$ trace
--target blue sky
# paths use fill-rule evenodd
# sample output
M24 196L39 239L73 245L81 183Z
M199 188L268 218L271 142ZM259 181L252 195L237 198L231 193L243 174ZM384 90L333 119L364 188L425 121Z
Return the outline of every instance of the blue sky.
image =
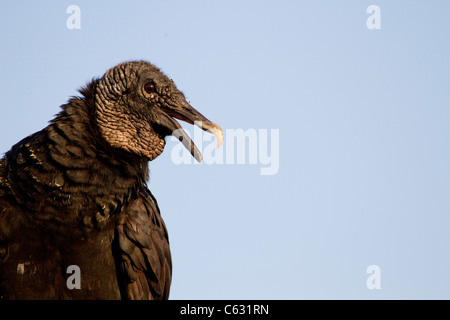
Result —
M157 200L169 231L173 258L171 299L450 299L450 147L450 48L448 43L450 2L444 1L117 1L1 2L0 7L0 152L4 153L22 138L45 127L69 97L78 94L77 89L119 62L135 59L145 59L155 64L171 77L196 109L226 130L279 130L279 169L275 175L260 175L261 164L175 164L171 155L178 142L169 139L164 153L150 164L151 176L149 186ZM375 3L381 10L381 29L368 30L366 8ZM68 30L66 8L74 4L80 8L81 29ZM368 289L366 268L376 264L380 269L381 289Z

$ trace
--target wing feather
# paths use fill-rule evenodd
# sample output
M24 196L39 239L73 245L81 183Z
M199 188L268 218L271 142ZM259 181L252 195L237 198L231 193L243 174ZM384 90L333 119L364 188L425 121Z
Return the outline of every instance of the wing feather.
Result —
M116 237L114 249L116 261L118 266L118 274L121 285L121 291L123 296L129 299L149 299L151 300L168 299L172 271L170 250L168 236L166 228L159 211L157 203L155 199L148 189L143 187L139 192L137 197L133 198L123 212L115 233Z

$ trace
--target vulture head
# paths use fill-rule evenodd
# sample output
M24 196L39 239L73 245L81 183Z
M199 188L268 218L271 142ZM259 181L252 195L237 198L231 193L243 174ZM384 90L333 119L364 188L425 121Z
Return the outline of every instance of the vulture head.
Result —
M108 70L98 83L95 96L95 112L100 135L109 145L146 158L152 160L162 153L165 145L165 136L172 135L177 137L197 161L202 162L202 155L175 118L198 126L204 130L208 130L216 137L218 149L223 142L223 130L216 124L211 122L189 104L182 92L178 90L173 81L166 76L156 66L144 61L133 61L120 64Z

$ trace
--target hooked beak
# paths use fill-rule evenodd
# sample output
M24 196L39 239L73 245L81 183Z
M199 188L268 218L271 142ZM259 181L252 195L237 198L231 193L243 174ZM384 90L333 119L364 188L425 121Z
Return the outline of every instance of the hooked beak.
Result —
M224 137L222 129L216 124L210 121L188 103L184 100L183 103L176 105L169 105L162 108L161 109L163 116L158 123L171 130L172 135L178 138L180 141L198 162L202 162L202 155L193 142L180 125L175 119L179 119L188 123L196 125L205 131L208 131L215 136L217 143L217 149L222 145Z

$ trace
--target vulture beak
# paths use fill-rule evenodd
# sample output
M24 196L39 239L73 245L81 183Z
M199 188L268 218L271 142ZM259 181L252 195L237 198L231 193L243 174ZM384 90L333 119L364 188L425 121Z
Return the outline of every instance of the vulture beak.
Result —
M224 137L222 129L216 124L210 121L183 99L183 102L175 105L167 105L161 109L164 116L160 118L160 124L172 131L172 135L179 139L180 141L198 162L202 162L202 155L193 142L180 125L175 119L181 120L191 124L197 125L199 127L203 130L208 131L215 136L217 143L217 149L222 145Z

